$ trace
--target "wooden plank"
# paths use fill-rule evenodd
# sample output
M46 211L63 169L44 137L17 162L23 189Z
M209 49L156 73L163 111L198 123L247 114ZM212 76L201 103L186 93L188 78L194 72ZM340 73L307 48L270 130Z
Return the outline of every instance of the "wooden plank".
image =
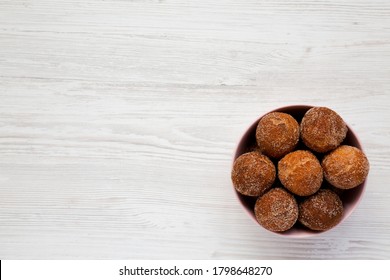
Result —
M2 1L0 7L0 259L129 259L190 259L264 258L275 259L389 259L390 253L389 197L390 114L388 109L390 98L390 3L386 1L204 1L58 1ZM367 191L361 204L347 221L332 231L311 239L284 239L264 231L249 218L237 201L230 182L230 168L235 146L244 130L259 116L270 110L290 104L309 104L327 106L339 112L359 136L371 163L371 169Z

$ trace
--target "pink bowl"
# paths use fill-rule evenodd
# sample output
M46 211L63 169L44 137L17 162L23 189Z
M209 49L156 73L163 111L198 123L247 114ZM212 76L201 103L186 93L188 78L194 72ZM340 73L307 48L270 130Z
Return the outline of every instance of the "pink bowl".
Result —
M340 196L343 203L344 209L343 217L338 225L339 225L350 216L360 201L364 192L367 180L367 179L360 185L352 189L344 191ZM252 150L257 145L255 135L257 125L262 116L254 122L246 131L239 142L238 146L237 146L233 161L241 155ZM282 233L272 232L276 234L294 238L301 237L308 237L317 235L326 231L313 231L301 225L297 222L292 229ZM283 112L291 115L300 123L305 113L314 106L301 105L285 106L272 111L270 112ZM254 206L257 198L245 196L235 191L239 200L244 208L254 220L257 223L254 212ZM348 125L348 132L346 138L342 144L344 144L356 147L362 150L361 144L356 136ZM297 149L308 149L300 140ZM323 155L319 154L316 154L321 162ZM277 159L273 162L277 164ZM324 178L324 184L327 184ZM280 184L278 181L274 184Z

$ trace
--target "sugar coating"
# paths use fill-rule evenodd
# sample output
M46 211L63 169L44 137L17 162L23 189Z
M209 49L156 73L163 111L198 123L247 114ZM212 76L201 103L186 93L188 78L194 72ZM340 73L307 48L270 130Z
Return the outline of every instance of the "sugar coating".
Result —
M286 231L292 227L296 222L298 218L298 205L294 197L282 188L274 188L269 191L258 199L256 202L254 211L257 221L265 228L271 231L278 232Z
M343 120L337 113L330 109L325 107L314 107L307 111L302 120L300 127L300 132L302 140L307 147L317 152L324 153L329 151L338 147L345 138L348 130L346 124Z
M258 124L256 131L256 139L262 153L270 157L276 158L280 158L286 154L292 151L296 146L298 142L299 138L299 125L297 121L290 115L285 113L277 112L273 112L262 117Z
M341 220L343 213L343 205L338 195L331 191L332 190L324 189L319 191L315 194L309 197L299 205L299 222L310 229L319 231L323 230L327 230L333 227L338 224Z
M232 171L231 176L235 189L240 193L244 195L251 196L260 196L271 187L276 177L276 169L274 165L270 159L264 155L263 155L258 152L250 152L242 155L235 160Z
M367 158L364 153L360 150L358 148L346 145L342 145L323 158L322 165L323 169L325 178L329 183L338 188L343 189L350 189L358 186L363 183L367 176L369 171L369 163Z
M308 196L313 194L319 190L321 186L323 179L323 171L319 161L311 152L303 150L298 150L288 154L284 157L278 162L278 176L281 182L288 190L297 195L302 196Z

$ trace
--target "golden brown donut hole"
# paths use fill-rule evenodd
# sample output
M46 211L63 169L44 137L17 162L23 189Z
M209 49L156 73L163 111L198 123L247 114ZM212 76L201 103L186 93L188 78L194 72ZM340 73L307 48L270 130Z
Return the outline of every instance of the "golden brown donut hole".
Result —
M256 131L256 140L261 152L270 157L275 158L280 158L286 154L292 151L296 146L298 142L299 138L299 125L297 121L290 115L285 113L277 112L273 112L268 114L261 118L258 124Z
M264 155L257 152L250 152L242 155L237 158L234 163L233 168L231 175L232 180L235 188L238 192L244 195L251 196L258 196L262 194L271 187L275 180L276 176L276 170L274 165L270 159Z

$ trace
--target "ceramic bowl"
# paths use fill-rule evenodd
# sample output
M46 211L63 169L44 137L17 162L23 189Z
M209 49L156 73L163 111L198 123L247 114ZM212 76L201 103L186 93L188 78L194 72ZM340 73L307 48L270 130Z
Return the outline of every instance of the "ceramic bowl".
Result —
M367 178L362 184L355 188L343 191L340 195L344 208L343 216L339 224L332 228L334 229L349 217L356 207L361 199L365 189ZM252 151L257 146L255 136L257 124L262 117L261 116L245 131L236 149L233 162L237 158L242 154ZM273 233L289 237L308 237L320 234L328 231L313 231L301 225L297 222L292 229L285 232L278 233L274 232ZM291 115L300 123L305 113L314 106L300 105L294 105L276 109L265 114L263 116L271 112L283 112ZM245 196L235 191L239 200L243 207L253 219L257 223L254 212L254 206L257 198ZM347 124L348 128L348 132L346 137L342 144L353 146L362 150L362 147L356 135ZM297 149L308 149L300 139ZM315 153L321 162L323 154ZM274 160L275 166L277 166L277 160ZM323 184L328 184L324 178ZM280 184L277 179L275 184ZM259 225L261 228L265 229Z

